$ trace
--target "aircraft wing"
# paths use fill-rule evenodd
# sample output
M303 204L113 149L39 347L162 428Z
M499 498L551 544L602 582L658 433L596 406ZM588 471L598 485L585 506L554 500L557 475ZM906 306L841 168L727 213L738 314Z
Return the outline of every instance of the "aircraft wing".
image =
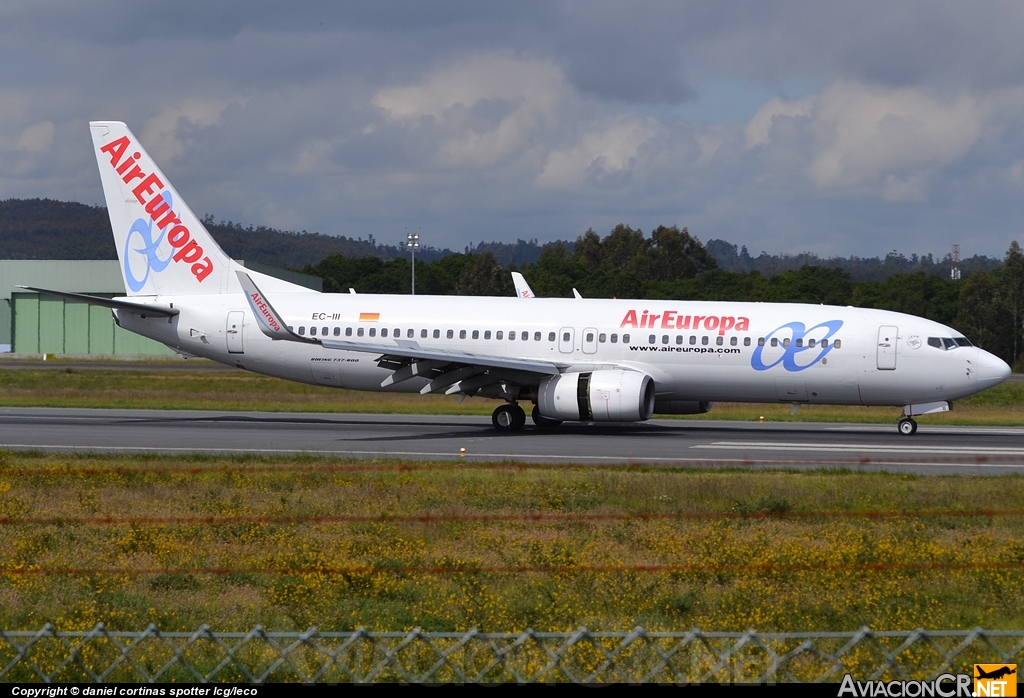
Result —
M395 340L394 344L368 343L324 339L320 341L324 348L378 354L385 358L393 358L401 360L422 360L509 370L520 371L549 375L558 375L565 366L541 360L494 356L451 350L420 347L417 342L406 340Z
M92 295L54 290L22 285L16 287L40 293L105 307L137 313L144 316L149 315L167 317L177 316L180 312L177 308L149 305L130 301L124 298L108 298Z

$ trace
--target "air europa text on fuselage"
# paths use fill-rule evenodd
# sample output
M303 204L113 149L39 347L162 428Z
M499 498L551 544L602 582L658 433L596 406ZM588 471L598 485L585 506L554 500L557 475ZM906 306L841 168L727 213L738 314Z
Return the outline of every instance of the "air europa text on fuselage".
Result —
M719 335L723 335L730 330L741 331L749 331L749 319L745 317L688 315L669 310L659 313L651 313L644 309L639 317L636 310L631 309L627 313L620 324L620 328L630 327L634 328L687 329L697 330L702 329L709 331L717 330Z
M172 258L176 263L184 262L191 265L191 272L200 283L212 273L214 266L210 257L204 255L204 250L174 212L163 192L165 184L153 173L146 174L136 162L142 155L138 151L124 158L131 145L127 136L123 136L99 148L110 157L110 163L125 184L131 184L135 179L142 180L131 190L137 200L144 208L160 230L170 227L166 238L175 251ZM152 197L147 201L146 196Z

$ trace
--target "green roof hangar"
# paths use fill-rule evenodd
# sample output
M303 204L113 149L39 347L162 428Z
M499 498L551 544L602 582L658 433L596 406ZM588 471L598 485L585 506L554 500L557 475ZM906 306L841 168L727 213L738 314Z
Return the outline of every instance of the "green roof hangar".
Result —
M123 296L126 292L118 260L0 260L0 352L27 355L49 354L79 356L170 356L176 352L164 345L116 327L110 309L16 288L23 285L108 297ZM244 267L322 292L322 280L318 277L260 264L239 261Z

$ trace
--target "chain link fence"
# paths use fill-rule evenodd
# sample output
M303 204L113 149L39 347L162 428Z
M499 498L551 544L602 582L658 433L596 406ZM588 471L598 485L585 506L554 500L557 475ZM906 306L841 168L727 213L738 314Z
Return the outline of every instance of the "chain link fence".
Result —
M874 632L865 627L855 632L798 633L653 632L640 628L627 632L537 632L505 633L463 632L372 632L361 629L350 632L268 632L258 626L247 632L215 632L204 626L193 632L160 632L154 625L140 632L110 631L100 623L89 631L61 632L48 625L37 631L0 631L0 682L318 682L341 683L384 682L435 683L566 682L589 683L708 683L839 682L847 672L859 680L932 679L943 673L972 673L974 663L1014 663L1024 658L1024 631L928 631Z

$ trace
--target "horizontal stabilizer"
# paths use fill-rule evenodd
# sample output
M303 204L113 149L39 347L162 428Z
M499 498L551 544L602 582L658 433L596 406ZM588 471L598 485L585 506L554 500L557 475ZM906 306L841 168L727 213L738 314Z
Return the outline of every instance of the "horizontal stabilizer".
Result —
M36 292L63 298L67 300L77 301L140 314L144 316L149 315L155 316L172 317L181 313L178 309L132 302L122 298L108 298L78 293L59 291L28 286L18 285L17 287Z

